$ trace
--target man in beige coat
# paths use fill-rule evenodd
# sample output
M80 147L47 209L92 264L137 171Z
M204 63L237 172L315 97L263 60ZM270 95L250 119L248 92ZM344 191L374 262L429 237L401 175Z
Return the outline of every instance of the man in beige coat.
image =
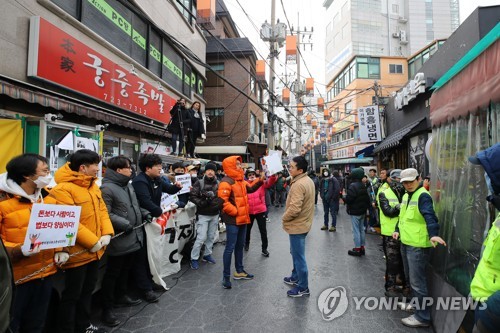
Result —
M283 278L286 284L294 286L294 288L288 291L287 295L291 297L300 297L310 294L308 286L308 270L305 255L305 241L307 234L310 230L312 225L315 205L314 201L315 193L315 186L313 182L307 174L308 163L303 156L295 156L290 164L290 174L292 177L289 193L287 198L285 212L282 218L283 228L289 235L290 241L290 250L293 262L293 268L291 276Z

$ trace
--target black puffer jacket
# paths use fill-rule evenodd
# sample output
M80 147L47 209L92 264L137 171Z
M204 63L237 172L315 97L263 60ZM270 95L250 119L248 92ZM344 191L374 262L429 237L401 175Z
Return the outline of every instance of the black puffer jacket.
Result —
M347 194L344 200L347 205L347 212L349 215L353 215L357 216L366 214L366 210L370 207L370 198L368 194L367 190L364 184L360 180L354 179L347 190Z
M0 238L0 282L2 295L0 298L0 332L6 332L10 322L10 316L11 304L13 299L13 295L14 285L12 268L10 260L7 251L4 246L3 242Z
M180 191L180 188L172 184L168 184L162 181L160 177L153 179L142 172L134 178L132 182L140 207L150 212L153 217L159 217L162 213L162 208L160 207L162 194L164 192L171 194L175 194Z
M129 226L136 227L142 224L143 219L149 212L140 208L134 189L130 183L130 178L118 173L113 170L108 168L102 181L101 192L116 234L126 230ZM106 250L109 256L118 256L137 251L143 246L144 239L143 228L138 228L127 234L123 234L112 240Z
M184 130L183 132L185 136L187 134L187 130L191 128L191 115L189 111L183 106L178 103L176 103L170 111L170 115L172 121L168 128L168 132L175 134L181 134L181 129L180 124L182 121Z
M203 179L194 183L190 193L189 200L193 202L197 207L197 214L200 215L210 215L208 216L218 215L222 207L224 201L221 198L217 197L217 193L218 187L219 182L215 176L213 179L207 177L203 177ZM207 192L211 191L215 196L211 199Z

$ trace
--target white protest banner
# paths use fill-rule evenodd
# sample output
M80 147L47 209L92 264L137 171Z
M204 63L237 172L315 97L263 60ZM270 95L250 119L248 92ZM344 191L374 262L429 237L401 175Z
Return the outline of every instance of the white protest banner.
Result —
M267 167L267 169L268 175L272 175L283 170L283 167L281 159L281 151L279 151L269 150L269 155L264 157L265 163Z
M145 226L148 252L148 259L154 282L166 287L162 278L176 273L181 270L182 251L186 243L196 238L196 207L192 202L188 202L185 208L167 212L153 222Z
M181 183L183 187L182 188L177 194L178 195L191 192L190 191L191 183L191 175L188 174L182 175L175 176L175 181Z
M162 193L161 201L160 203L160 207L161 207L163 212L170 211L171 209L171 204L175 203L179 200L177 195L175 193L174 195L166 193Z
M33 204L28 227L22 249L27 252L33 251L38 247L42 250L70 246L76 245L75 244L79 223L81 210L81 206L73 206L46 204Z
M376 105L358 108L359 126L359 133L361 142L379 142L382 140L381 133L379 112L377 104Z

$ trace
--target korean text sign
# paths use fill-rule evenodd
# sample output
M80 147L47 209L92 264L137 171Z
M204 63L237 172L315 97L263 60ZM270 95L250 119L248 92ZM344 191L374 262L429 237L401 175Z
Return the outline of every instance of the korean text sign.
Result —
M183 187L182 188L177 194L179 195L180 194L188 193L190 192L191 182L191 175L187 174L185 175L179 175L175 177L175 180L180 183L181 183Z
M359 108L358 107L359 127L360 142L379 142L382 140L381 133L379 112L377 104L376 105Z
M27 232L25 237L25 241L22 247L24 251L34 251L38 246L41 250L71 246L75 245L76 238L79 224L81 210L81 206L73 206L46 204L33 204Z
M30 31L28 71L28 76L35 77L75 91L123 109L125 113L135 114L166 123L170 120L169 110L176 103L174 99L146 81L131 73L132 64L123 64L125 68L113 62L95 50L40 17L32 17L30 23Z

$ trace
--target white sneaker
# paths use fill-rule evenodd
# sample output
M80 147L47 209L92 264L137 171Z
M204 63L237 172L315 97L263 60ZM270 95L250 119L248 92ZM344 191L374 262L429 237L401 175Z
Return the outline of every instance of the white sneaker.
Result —
M414 312L415 310L415 309L411 304L402 302L399 302L397 303L398 309L409 312Z
M221 223L219 231L219 233L222 233L226 231L226 228L225 223Z
M415 328L418 327L428 327L431 325L428 323L419 321L414 315L412 315L404 319L403 317L401 320L402 324L406 326Z
M270 221L269 217L266 217L266 223L270 223Z

